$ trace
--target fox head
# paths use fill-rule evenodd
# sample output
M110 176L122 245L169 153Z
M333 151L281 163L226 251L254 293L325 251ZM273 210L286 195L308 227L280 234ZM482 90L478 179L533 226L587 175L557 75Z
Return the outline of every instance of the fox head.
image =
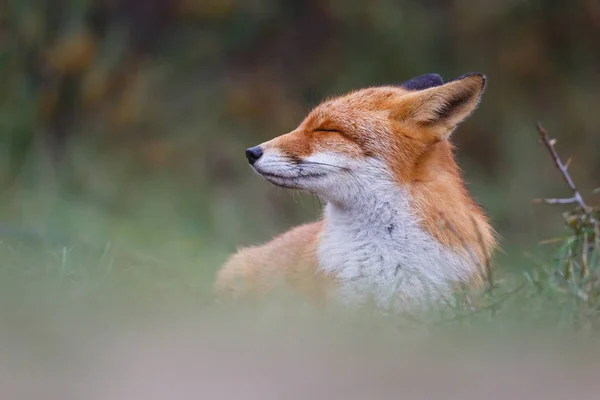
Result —
M448 138L458 125L468 117L477 107L485 87L486 80L484 74L472 73L445 83L438 74L428 74L407 81L398 86L385 86L362 89L325 101L312 110L296 129L288 133L246 150L246 157L256 172L275 185L307 191L332 202L347 202L351 194L383 181L391 182L400 185L408 185L422 179L432 179L432 172L422 173L428 163L443 169L443 163L430 156L440 148L449 149Z

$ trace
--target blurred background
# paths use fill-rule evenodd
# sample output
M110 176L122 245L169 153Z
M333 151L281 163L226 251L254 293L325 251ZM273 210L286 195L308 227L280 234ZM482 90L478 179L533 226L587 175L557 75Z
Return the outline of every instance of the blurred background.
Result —
M118 399L198 398L199 394L221 398L294 398L310 389L312 398L355 398L412 390L416 396L475 398L479 393L511 399L517 391L551 398L576 391L580 398L598 398L596 352L572 334L600 331L600 287L584 282L584 291L552 284L549 277L563 265L552 261L562 244L569 268L574 259L570 251L593 236L570 236L553 244L539 243L566 234L561 212L571 207L532 204L532 198L572 196L539 138L535 125L539 119L557 142L556 147L588 204L599 204L600 175L600 0L0 0L0 344L0 390L3 398ZM371 85L394 84L433 71L448 80L472 71L486 73L489 83L479 109L453 135L459 161L474 197L490 214L503 242L495 264L508 281L486 305L433 316L427 330L406 330L395 320L378 323L376 317L329 328L330 315L308 318L275 300L263 311L223 322L206 308L215 271L237 246L261 243L295 224L319 217L321 204L310 196L275 188L252 172L243 155L246 148L292 130L324 98ZM429 335L445 324L475 352L462 352L451 339ZM567 332L567 339L545 347L541 334ZM455 351L447 364L440 362L437 346ZM513 350L512 338L525 339L525 350ZM534 335L507 335L513 325ZM552 361L529 362L563 349ZM475 345L473 332L489 339L487 344ZM459 325L474 331L462 336ZM583 351L571 351L575 341Z
M59 270L60 279L91 275L110 276L120 268L134 283L146 279L156 286L174 282L193 291L210 286L214 271L237 246L262 242L294 224L319 217L320 203L308 196L277 189L253 174L246 162L243 149L294 129L310 109L325 98L370 85L395 84L424 73L437 72L447 80L469 72L482 72L488 76L488 86L479 110L452 136L471 192L490 214L502 238L501 266L518 267L552 252L537 243L561 232L563 223L555 206L531 205L531 198L571 196L534 129L538 119L558 141L557 149L565 160L571 157L570 170L583 195L593 202L592 190L600 185L600 113L596 110L600 92L600 2L596 0L417 0L6 0L0 3L0 225L5 243L17 237L20 243L3 252L5 265L22 268L24 254L33 258L27 243L41 240L51 245L41 258L26 261L28 274L47 277ZM96 253L92 268L78 268L91 257L76 255L82 243Z

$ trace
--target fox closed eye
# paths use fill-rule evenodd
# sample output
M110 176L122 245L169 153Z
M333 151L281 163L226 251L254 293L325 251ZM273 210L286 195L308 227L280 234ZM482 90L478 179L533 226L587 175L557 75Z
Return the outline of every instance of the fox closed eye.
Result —
M321 128L317 128L312 132L334 132L339 133L339 130L335 129Z

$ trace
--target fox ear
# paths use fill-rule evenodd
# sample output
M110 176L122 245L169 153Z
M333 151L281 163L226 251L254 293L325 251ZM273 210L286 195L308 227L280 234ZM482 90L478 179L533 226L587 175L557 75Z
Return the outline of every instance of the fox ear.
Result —
M441 76L437 74L431 73L419 76L406 81L400 84L400 88L401 87L407 90L421 90L442 85L444 82Z
M426 128L440 140L446 139L460 123L466 119L476 108L482 96L486 83L486 78L483 74L473 73L458 78L441 85L417 91L410 92L402 97L400 111L402 118L407 118Z

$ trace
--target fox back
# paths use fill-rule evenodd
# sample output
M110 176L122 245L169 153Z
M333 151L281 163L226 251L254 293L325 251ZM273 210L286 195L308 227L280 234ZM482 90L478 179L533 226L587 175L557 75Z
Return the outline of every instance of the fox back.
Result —
M360 303L371 300L381 307L407 308L424 302L438 300L458 287L481 284L496 242L494 232L481 208L470 197L462 180L449 138L456 127L476 109L487 82L482 74L469 74L445 83L439 75L427 74L398 85L362 89L325 101L310 112L297 129L247 150L245 155L255 171L277 186L306 191L322 198L326 203L321 221L295 228L264 245L242 249L227 261L217 276L216 289L219 294L233 293L266 292L282 281L311 296L343 303ZM239 279L241 286L233 285Z

